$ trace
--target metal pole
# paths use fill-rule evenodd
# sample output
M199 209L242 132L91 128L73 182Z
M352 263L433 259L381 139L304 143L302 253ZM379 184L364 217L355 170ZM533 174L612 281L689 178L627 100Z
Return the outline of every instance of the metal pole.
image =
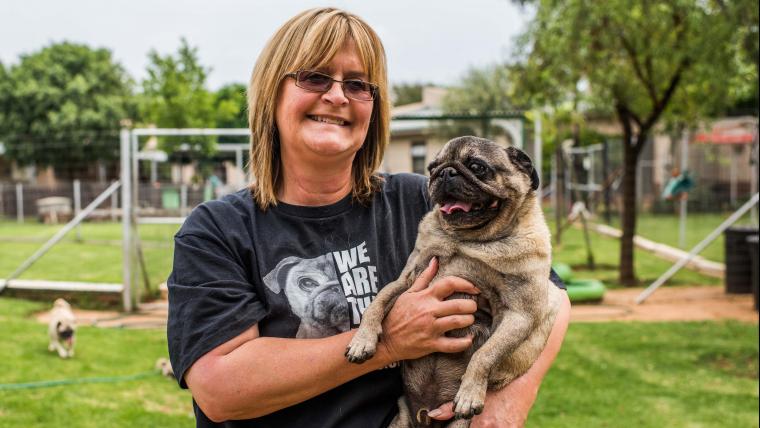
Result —
M117 217L117 213L116 212L118 208L118 200L117 195L118 194L114 193L111 196L111 220L112 222L116 222Z
M78 216L81 211L81 184L80 180L76 179L73 182L74 209L75 216ZM81 232L81 226L77 223L76 230L76 241L82 241Z
M132 231L131 224L132 202L132 183L131 170L132 172L131 156L130 131L122 128L120 135L121 172L122 194L122 254L123 276L122 280L123 288L123 307L125 312L131 312L133 308L132 299Z
M235 151L236 157L236 166L239 175L236 177L235 190L245 185L246 184L241 181L245 180L245 175L246 175L243 163L243 153L242 149L238 149Z
M737 155L736 148L732 147L731 149L731 157L730 180L730 201L731 207L734 207L737 201L737 168L738 170L737 161Z
M0 292L13 279L17 278L59 241L70 231L79 224L107 198L119 188L121 182L115 182L82 211L77 215L51 238L37 251L20 265L16 270L7 277L3 283L0 283Z
M605 220L608 225L611 224L611 191L612 183L609 179L609 141L605 138L602 148L602 179L604 196L605 212Z
M180 215L182 216L186 216L187 212L187 186L186 184L182 184L180 190Z
M542 140L541 136L542 128L542 120L540 112L537 112L536 116L534 134L534 167L539 177L539 182L541 181L542 175ZM542 188L540 184L536 192L537 192L537 197L540 206L542 201Z
M735 212L690 251L689 254L682 258L639 295L636 299L636 303L640 304L647 298L659 287L690 261L725 230L737 221L759 201L759 194L755 193L740 209Z
M24 211L23 188L23 184L20 182L16 184L16 193L17 223L24 223Z
M686 246L686 232L687 210L687 194L682 194L680 201L679 230L679 248L684 249ZM684 130L682 135L681 144L681 173L684 174L687 172L688 166L689 135L688 131Z
M158 180L157 175L158 177L157 168L157 163L155 160L151 160L150 163L150 180L151 184L157 182Z
M5 216L4 195L4 187L3 183L0 182L0 219L4 218Z
M139 160L137 155L139 150L139 137L134 131L129 134L131 134L131 149L130 154L132 171L131 169L132 189L132 211L130 214L136 212L139 207Z

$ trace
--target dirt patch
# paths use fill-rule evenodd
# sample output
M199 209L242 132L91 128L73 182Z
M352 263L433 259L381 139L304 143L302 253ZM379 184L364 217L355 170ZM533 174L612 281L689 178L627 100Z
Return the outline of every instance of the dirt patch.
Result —
M758 312L754 310L752 294L726 294L722 287L665 287L657 290L642 304L635 304L636 297L642 292L643 288L608 290L602 302L595 304L573 304L571 311L571 321L584 322L607 321L689 321L731 319L746 322L758 323Z

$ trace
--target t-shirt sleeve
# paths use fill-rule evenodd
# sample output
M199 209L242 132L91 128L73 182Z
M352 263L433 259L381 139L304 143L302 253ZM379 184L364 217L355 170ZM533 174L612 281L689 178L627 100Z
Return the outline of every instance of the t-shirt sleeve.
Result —
M266 314L265 306L251 283L252 274L250 265L253 258L251 241L239 212L223 202L215 201L200 206L194 210L175 237L173 269L167 282L169 294L169 304L167 334L170 359L181 387L186 388L184 376L188 368L203 355L240 334L261 320Z

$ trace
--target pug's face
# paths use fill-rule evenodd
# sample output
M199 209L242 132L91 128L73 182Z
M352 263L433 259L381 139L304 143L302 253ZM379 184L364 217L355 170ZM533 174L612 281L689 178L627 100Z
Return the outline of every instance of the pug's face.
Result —
M520 150L513 147L505 148L489 140L476 137L467 136L453 139L447 143L428 167L430 173L429 192L439 211L440 217L445 228L457 230L480 228L516 209L528 194L538 188L538 177L528 156Z
M349 330L348 304L334 268L331 256L329 254L310 259L304 259L292 256L280 261L276 267L263 278L265 284L272 292L279 294L283 291L294 314L300 319L303 324L310 326L309 337L323 337L338 331L345 331Z

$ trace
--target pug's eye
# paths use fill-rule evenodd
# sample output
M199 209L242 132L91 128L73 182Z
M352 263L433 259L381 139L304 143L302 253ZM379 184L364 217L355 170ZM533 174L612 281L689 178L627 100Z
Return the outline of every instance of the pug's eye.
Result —
M485 172L485 167L481 164L477 162L471 162L468 167L473 173L477 175L481 174Z
M307 292L312 290L313 289L318 287L318 282L313 279L309 278L300 278L298 282L298 287Z

